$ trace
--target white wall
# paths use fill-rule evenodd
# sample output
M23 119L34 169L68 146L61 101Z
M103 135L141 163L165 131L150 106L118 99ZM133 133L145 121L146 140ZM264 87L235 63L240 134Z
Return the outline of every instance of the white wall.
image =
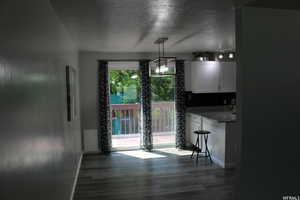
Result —
M239 10L237 17L237 42L238 74L238 119L241 119L242 141L241 184L241 194L240 199L247 200L254 200L281 199L285 195L299 195L300 162L299 157L300 151L299 147L300 135L299 133L300 99L299 87L300 83L299 50L300 44L300 11L278 10L246 7Z
M65 66L70 65L77 68L78 62L78 50L63 25L57 17L48 0L28 0L24 1L12 0L2 0L0 8L0 22L1 26L0 35L0 91L1 95L0 102L0 132L0 170L1 200L29 199L60 200L70 199L77 168L81 154L80 117L71 122L67 122L66 107L66 97Z
M86 129L83 131L84 139L84 151L87 153L95 153L99 152L98 141L98 134L97 129Z

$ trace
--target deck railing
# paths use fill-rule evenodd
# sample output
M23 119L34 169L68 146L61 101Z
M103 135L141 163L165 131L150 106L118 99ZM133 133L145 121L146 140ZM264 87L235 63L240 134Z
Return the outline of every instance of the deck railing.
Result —
M111 104L112 128L112 135L122 135L135 134L140 133L140 104ZM174 102L152 102L152 133L159 132L170 132L174 131L175 106Z

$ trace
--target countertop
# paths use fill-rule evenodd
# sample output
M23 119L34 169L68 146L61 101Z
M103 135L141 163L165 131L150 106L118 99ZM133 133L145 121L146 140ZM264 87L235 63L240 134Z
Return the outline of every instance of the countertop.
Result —
M198 115L215 120L221 123L236 122L236 114L233 114L232 111L229 110L229 108L222 106L218 106L214 107L190 107L186 109L186 112Z

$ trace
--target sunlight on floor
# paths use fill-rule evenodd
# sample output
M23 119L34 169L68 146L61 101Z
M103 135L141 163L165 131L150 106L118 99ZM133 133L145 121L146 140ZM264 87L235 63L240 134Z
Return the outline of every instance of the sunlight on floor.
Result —
M191 155L192 153L191 151L185 150L179 150L175 148L162 148L160 149L155 149L155 151L165 153L172 154L176 155L181 156Z
M152 152L148 152L141 150L137 150L135 151L121 151L117 153L119 154L123 154L125 155L134 157L142 159L160 158L165 158L166 156L158 154Z
M139 147L141 142L141 134L129 134L127 135L112 135L112 147L115 149L131 148L135 147ZM160 145L165 145L174 144L175 147L175 133L173 132L153 132L153 144L157 146Z

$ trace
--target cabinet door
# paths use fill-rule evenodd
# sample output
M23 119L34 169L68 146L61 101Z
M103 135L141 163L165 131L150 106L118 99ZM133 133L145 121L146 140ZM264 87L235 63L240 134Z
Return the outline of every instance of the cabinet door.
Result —
M200 130L202 126L201 125L201 116L197 115L191 114L190 120L191 124L190 122L191 129L189 130L191 130L190 139L191 143L195 145L197 136L198 135L194 134L194 131Z
M221 82L221 92L235 92L236 90L236 63L234 62L225 62L221 63L221 75L222 73Z
M211 61L201 62L200 60L199 62L195 61L197 62L192 62L191 69L191 87L193 92L198 93L205 93L218 92L220 89L220 66L219 62Z

